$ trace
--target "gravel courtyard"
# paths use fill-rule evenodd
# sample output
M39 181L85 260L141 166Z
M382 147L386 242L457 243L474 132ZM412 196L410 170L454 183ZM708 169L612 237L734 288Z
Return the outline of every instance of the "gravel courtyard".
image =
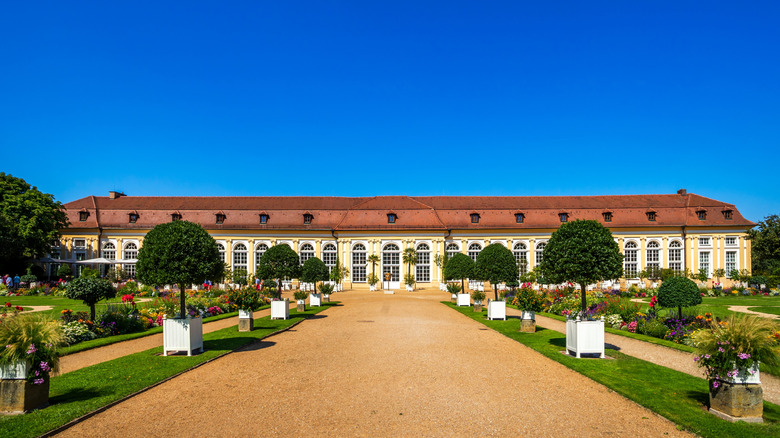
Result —
M386 296L380 292L349 291L332 296L344 305L330 309L284 333L203 366L130 399L63 432L61 436L221 436L571 436L599 435L620 436L684 436L673 424L600 385L438 303L448 296L438 291L404 292Z

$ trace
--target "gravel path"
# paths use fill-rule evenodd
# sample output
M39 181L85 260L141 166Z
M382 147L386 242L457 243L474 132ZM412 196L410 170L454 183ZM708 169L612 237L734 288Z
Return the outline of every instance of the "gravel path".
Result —
M692 354L690 353L614 334L605 333L605 343L611 348L618 350L625 354L698 377L704 377L703 370L694 364ZM764 399L775 404L780 403L780 378L765 373L760 375ZM537 315L536 320L539 326L565 334L565 322ZM512 308L507 308L507 316L519 317L521 312Z
M765 313L749 310L749 307L760 307L753 304L753 306L728 306L728 310L736 312L740 312L755 315L760 316L765 318L774 319L780 318L780 316L772 314Z
M689 436L677 430L675 425L585 377L438 303L446 297L439 291L398 292L393 296L375 292L352 291L336 294L345 305L326 310L316 319L308 320L293 329L198 368L117 405L63 432L61 436L96 437L117 435L137 436L182 434L195 437L228 436L538 436Z

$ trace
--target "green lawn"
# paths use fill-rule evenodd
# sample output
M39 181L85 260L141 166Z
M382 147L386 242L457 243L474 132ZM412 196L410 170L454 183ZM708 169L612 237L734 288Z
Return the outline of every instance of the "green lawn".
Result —
M291 310L289 320L272 320L268 317L254 320L255 331L238 333L236 326L203 335L205 353L194 356L161 356L162 346L78 370L52 378L50 390L50 407L27 414L16 416L0 416L0 437L35 437L61 426L77 418L182 372L225 354L306 319L338 303L332 302L319 307L309 308L301 313Z
M708 401L708 385L707 381L608 349L606 354L616 360L578 359L561 353L565 348L565 334L537 327L537 332L532 334L519 332L520 320L514 317L504 321L485 320L485 312L476 313L469 307L458 307L448 301L442 303L479 322L592 379L667 418L686 430L703 437L780 437L780 406L764 402L764 424L731 423L717 418L702 410Z
M712 313L714 317L725 318L733 314L739 314L739 312L735 312L728 310L728 306L737 306L776 307L780 309L780 297L766 296L730 296L726 297L702 297L702 303L694 308L684 309L685 313L694 312L699 314ZM661 309L659 313L674 315L677 309ZM650 307L644 304L641 311L646 313ZM649 302L649 298L642 299L645 303ZM764 312L779 314L780 310L774 312Z
M89 312L89 307L85 305L82 301L69 299L64 297L50 296L0 296L0 305L10 302L12 306L21 306L25 307L34 306L53 306L52 310L40 312L54 317L59 318L63 309L70 309L76 312L82 311ZM100 313L100 309L110 303L121 303L121 297L117 297L112 299L99 302L96 307L96 312Z
M747 310L764 313L776 315L780 315L780 306L774 307L761 306L757 307L751 307Z

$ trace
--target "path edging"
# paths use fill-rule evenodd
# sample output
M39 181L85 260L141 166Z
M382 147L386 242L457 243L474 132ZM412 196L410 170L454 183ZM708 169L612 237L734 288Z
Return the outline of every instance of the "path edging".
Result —
M151 385L110 403L71 421L57 428L47 432L38 437L45 438L53 436L62 432L114 406L164 383L192 370L221 358L225 356L241 350L249 346L260 342L270 337L289 330L307 319L305 317L289 326L271 333L236 349L224 353L173 375Z

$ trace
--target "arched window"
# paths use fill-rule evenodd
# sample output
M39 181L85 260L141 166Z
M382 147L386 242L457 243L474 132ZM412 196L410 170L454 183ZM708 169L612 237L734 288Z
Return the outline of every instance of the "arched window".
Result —
M452 257L456 254L460 252L460 249L458 245L454 243L448 243L445 250L448 258Z
M327 243L329 244L324 245L322 249L323 262L327 265L330 273L336 265L337 261L337 249L335 245L331 243Z
M521 275L528 272L528 251L527 247L525 243L519 242L514 245L513 252Z
M306 243L300 246L299 259L302 266L309 258L311 258L315 256L314 248L310 243Z
M535 265L538 266L540 265L543 259L544 251L546 244L545 242L541 242L536 245L535 256Z
M473 243L469 245L468 250L468 254L475 262L477 258L482 249L481 245L477 243Z
M638 273L638 251L636 242L632 241L629 241L624 244L624 272L625 278L636 278Z
M234 246L232 254L232 258L233 270L234 274L243 271L244 275L246 275L248 263L248 255L247 248L243 243L239 243Z
M657 270L661 268L660 261L660 244L656 241L651 241L647 243L646 258L646 267L649 269L653 269Z
M421 243L416 247L417 258L417 262L415 266L416 271L415 274L415 280L419 283L425 283L430 282L430 264L431 258L430 248L426 243Z
M257 245L256 244L255 253L255 268L257 273L257 266L259 266L260 260L263 255L268 249L268 245L264 244L265 243L261 243Z
M351 270L353 282L362 283L367 281L366 272L367 257L366 252L366 247L362 244L355 244L352 249L352 266Z
M400 251L398 246L394 244L389 244L384 247L382 254L382 269L383 275L381 280L385 280L384 273L391 273L390 281L400 281Z
M676 272L682 272L682 245L680 241L671 241L669 244L668 259L669 257L669 268Z
M138 248L135 242L128 242L124 247L123 260L136 260L138 256ZM127 275L131 278L135 278L136 272L136 268L135 264L127 264L123 266Z
M218 248L219 252L220 259L224 264L226 261L226 253L225 246L221 243L217 243Z
M115 243L108 242L103 245L102 252L102 257L109 260L115 260L116 258L116 248L114 244Z

